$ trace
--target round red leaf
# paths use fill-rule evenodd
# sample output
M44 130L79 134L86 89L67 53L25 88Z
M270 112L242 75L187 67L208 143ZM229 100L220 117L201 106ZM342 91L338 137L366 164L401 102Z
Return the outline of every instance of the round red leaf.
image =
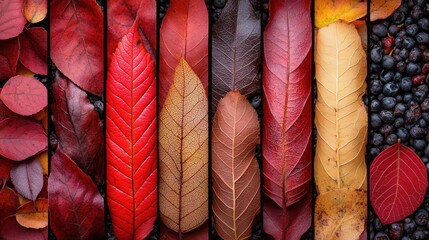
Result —
M18 35L22 32L25 25L27 21L24 16L22 11L24 4L24 0L6 0L4 1L0 1L0 39L8 39L14 37Z

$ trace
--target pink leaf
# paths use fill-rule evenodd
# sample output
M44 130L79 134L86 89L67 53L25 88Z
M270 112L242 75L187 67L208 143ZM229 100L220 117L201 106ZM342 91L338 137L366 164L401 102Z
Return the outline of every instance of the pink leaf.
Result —
M0 2L0 40L7 39L18 36L22 32L25 25L27 21L24 16L22 11L24 6L24 0L4 0Z
M48 58L47 56L48 52L47 45L47 32L44 28L40 27L33 27L35 28L25 29L23 33L19 35L19 39L21 48L20 60L23 65L31 71L35 73L43 75L47 75L47 62Z
M15 187L16 191L26 198L35 201L37 197L41 191L43 186L43 171L41 165L37 159L33 159L31 160L27 160L14 165L11 171L11 180Z

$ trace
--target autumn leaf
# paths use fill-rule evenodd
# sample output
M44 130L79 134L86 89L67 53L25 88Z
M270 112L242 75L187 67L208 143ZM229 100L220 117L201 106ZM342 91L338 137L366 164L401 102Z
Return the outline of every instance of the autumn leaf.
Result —
M150 53L145 48L142 42L137 23L135 23L121 41L112 57L107 83L106 110L107 186L107 197L115 235L120 239L145 239L152 231L157 214L157 148L156 93L155 64Z
M24 197L33 201L35 201L42 189L43 185L43 170L39 162L35 159L31 159L24 161L14 165L11 170L11 179L16 191Z
M103 31L103 16L100 7L95 0L70 0L66 1L60 0L52 0L50 3L50 43L51 43L50 52L52 60L61 72L76 84L83 89L94 94L99 95L103 95L104 82Z
M416 153L410 148L404 145L398 143L382 151L372 162L370 170L370 199L373 208L383 225L399 221L410 215L416 211L423 201L425 196L428 185L427 169L425 165Z
M362 98L366 88L366 56L358 34L354 25L339 21L319 30L316 39L316 50L315 54L316 76L318 92L315 113L315 123L318 135L315 156L315 181L319 193L327 192L334 189L351 188L367 190L367 182L365 158L367 135L367 115Z
M174 77L176 70L181 58L185 59L201 81L205 89L207 95L208 79L208 16L207 9L204 0L171 0L169 6L168 11L163 19L160 30L160 45L159 49L160 53L159 92L159 96L158 103L163 106L167 95L173 82Z
M14 163L10 160L1 156L0 157L0 189L5 187L6 184L10 178L10 171ZM1 223L1 219L0 217L0 221Z
M14 76L16 73L17 66L20 53L20 45L18 39L19 38L11 38L13 39L4 40L0 41L0 81L2 81L10 78Z
M24 119L20 117L11 117L0 121L0 155L1 155L11 160L19 161L23 160L40 152L45 149L46 149L48 142L47 136L43 129L41 125L33 121Z
M358 239L364 230L366 224L367 204L367 195L365 191L344 188L346 189L339 189L330 191L319 195L316 199L314 222L315 228L315 239L318 240L332 239L343 240Z
M252 225L255 217L260 211L261 198L260 193L260 177L259 166L255 156L256 145L260 143L259 133L260 131L258 117L256 112L246 98L238 92L229 92L224 98L219 101L217 110L213 120L212 135L212 162L213 196L212 207L216 231L222 239L247 239L251 237L252 231Z
M23 12L26 19L31 23L36 23L40 22L46 17L47 13L47 0L25 0L24 6L24 10Z
M0 40L12 38L18 36L22 32L27 21L26 20L22 12L24 4L24 0L5 0L0 2Z
M248 0L238 1L240 0L229 0L223 9L220 17L216 22L213 28L212 47L212 112L215 112L218 101L225 96L227 92L234 90L239 90L244 96L251 96L260 92L259 69L260 60L261 26L261 22L260 15L255 12L251 4Z
M25 29L22 34L19 35L19 39L21 47L20 62L27 68L33 72L39 74L44 75L48 75L48 68L47 63L48 59L47 36L47 32L44 28L40 27L34 27L29 29Z
M367 48L367 43L368 41L366 21L362 20L356 20L358 21L354 21L353 23L357 30L359 34L361 41L363 47L365 52L366 52Z
M105 221L104 214L104 200L98 191L96 186L89 176L85 174L72 160L59 149L57 149L51 160L51 168L48 185L49 201L49 209L50 227L58 239L74 239L83 240L104 239L105 235L104 228Z
M360 18L364 17L367 13L367 5L366 0L315 0L315 25L317 28L321 28L337 21L338 20L343 20L350 23Z
M48 199L40 198L33 202L29 202L21 206L17 210L16 215L16 219L19 224L24 227L28 228L39 229L44 228L48 226Z
M207 220L204 224L199 227L198 228L186 233L182 234L182 239L192 239L205 240L209 240L209 230L208 222ZM169 229L161 222L159 225L158 230L159 228L158 232L159 240L178 240L177 233L170 229Z
M185 60L181 59L176 69L173 82L167 96L164 106L160 112L159 119L159 171L160 176L159 183L159 195L160 216L163 223L168 227L181 235L202 225L208 218L208 101L204 87L198 77Z
M47 240L48 238L48 230L47 228L39 229L34 229L22 227L16 220L15 216L11 216L4 220L0 225L0 238L6 240L17 240L15 239L24 240Z
M0 209L0 223L8 217L14 215L19 206L18 196L16 194L14 190L8 187L3 187L5 188L0 188L0 201L2 205ZM0 168L2 163L0 161Z
M385 19L391 15L401 4L401 0L371 0L370 3L370 20L373 21L380 19Z
M5 85L4 85L0 94L0 98L7 107L14 112L21 115L26 116L34 114L40 111L47 106L48 101L48 97L47 88L40 82L36 79L31 77L23 76L15 76L8 80Z
M49 170L48 161L48 151L44 151L46 152L43 152L39 154L35 157L39 162L42 167L43 171L44 176L45 175L48 175L48 168Z

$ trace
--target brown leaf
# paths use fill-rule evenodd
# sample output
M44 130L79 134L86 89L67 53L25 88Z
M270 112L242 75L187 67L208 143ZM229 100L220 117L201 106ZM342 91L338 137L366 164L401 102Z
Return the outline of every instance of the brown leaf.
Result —
M165 104L160 113L159 120L159 177L159 202L161 219L166 226L180 234L191 231L204 223L208 218L208 100L203 85L186 61L182 57L176 69L173 82L166 98Z
M315 26L319 28L326 26L338 20L343 20L347 22L352 22L356 20L365 16L367 12L367 5L366 0L315 0Z
M252 224L256 215L260 212L260 172L258 163L255 156L255 150L256 146L260 141L260 134L259 123L256 111L243 95L235 91L227 93L224 98L219 101L216 113L213 120L212 137L212 162L213 192L213 203L212 208L215 221L215 228L220 237L224 239L249 239L252 233Z
M380 19L384 19L390 16L401 4L401 0L371 0L370 3L370 21L374 21Z

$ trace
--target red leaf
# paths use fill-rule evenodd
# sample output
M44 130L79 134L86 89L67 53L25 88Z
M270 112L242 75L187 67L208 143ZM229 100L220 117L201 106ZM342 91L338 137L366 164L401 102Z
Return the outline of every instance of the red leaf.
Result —
M7 118L14 116L20 116L10 110L3 102L3 100L2 102L0 97L0 121L1 121ZM1 97L1 92L2 90L0 87L0 95Z
M0 40L7 39L18 36L22 31L27 21L26 20L22 12L24 4L24 0L5 0L0 2Z
M6 184L10 177L10 172L13 165L13 161L8 160L8 159L1 156L0 157L0 188L4 187L5 183ZM0 221L1 223L1 218Z
M104 200L98 191L96 186L88 176L84 174L74 162L58 148L51 160L51 167L50 176L48 182L50 225L51 229L58 239L72 239L81 240L104 239Z
M9 240L47 240L48 238L48 232L47 228L41 229L34 229L22 227L16 220L15 216L11 216L5 220L0 224L0 239Z
M273 232L278 239L286 239L290 235L299 237L308 229L294 226L310 226L312 217L302 219L303 222L298 224L298 220L290 216L299 211L301 215L311 216L311 207L306 207L302 209L296 209L296 206L307 206L309 199L305 197L312 191L312 84L312 47L311 42L313 29L311 24L310 11L310 1L295 0L286 2L279 0L271 0L270 5L270 19L264 34L264 61L263 70L264 74L263 85L264 94L263 127L269 131L263 131L263 180L265 196L269 198L277 204L279 213L274 211L265 211L264 219L270 218L280 228L274 232L269 230L271 225L264 224L264 231ZM276 213L277 217L269 216Z
M18 197L15 192L11 189L7 187L0 189L0 201L2 204L0 208L0 223L6 218L15 214L19 206L19 202Z
M156 0L108 0L108 35L109 33L108 42L109 63L110 65L110 56L115 50L119 41L127 33L129 28L133 25L134 21L138 18L139 25L145 36L149 41L152 49L156 50Z
M85 90L97 95L102 95L104 86L104 77L103 73L104 69L103 44L103 16L100 8L95 0L70 0L66 1L60 0L52 0L50 3L50 16L51 58L61 72L76 84Z
M42 125L33 121L24 119L20 117L11 117L0 121L0 155L12 160L19 161L23 160L43 150L47 147L47 136L43 129Z
M23 65L31 71L35 73L43 75L47 75L47 62L48 58L47 56L48 52L47 45L47 32L44 28L40 27L34 27L29 29L25 29L23 33L19 35L19 39L21 48L20 60Z
M106 110L107 190L108 200L113 226L116 236L120 239L145 239L152 230L157 214L157 170L156 99L155 65L151 55L145 48L138 30L138 25L134 24L121 41L112 57L107 83Z
M160 79L159 102L162 107L173 80L175 70L181 58L185 59L200 79L207 92L208 80L208 15L206 6L204 0L171 0L168 10L163 20L160 31L160 71L159 75Z
M398 143L382 151L373 161L370 168L370 198L372 206L383 224L389 224L401 220L414 212L420 205L423 201L428 185L427 171L425 166L422 161L412 149Z
M36 79L31 77L18 75L9 79L4 86L0 94L0 98L7 107L14 112L21 115L28 116L36 113L40 111L47 106L48 99L47 96L47 88L40 82Z
M101 182L104 177L104 141L103 126L98 113L94 110L94 106L89 101L86 93L61 74L57 72L55 79L52 85L53 100L51 105L53 121L59 142L60 147L64 153L71 157L84 172L92 177L97 184Z
M11 179L16 191L24 197L31 200L35 201L37 197L41 191L43 186L43 170L38 160L36 159L30 159L32 160L27 160L14 165L11 170Z
M20 51L20 45L18 39L19 38L11 38L13 39L4 40L0 41L0 81L3 80L10 78L16 74L17 65Z

